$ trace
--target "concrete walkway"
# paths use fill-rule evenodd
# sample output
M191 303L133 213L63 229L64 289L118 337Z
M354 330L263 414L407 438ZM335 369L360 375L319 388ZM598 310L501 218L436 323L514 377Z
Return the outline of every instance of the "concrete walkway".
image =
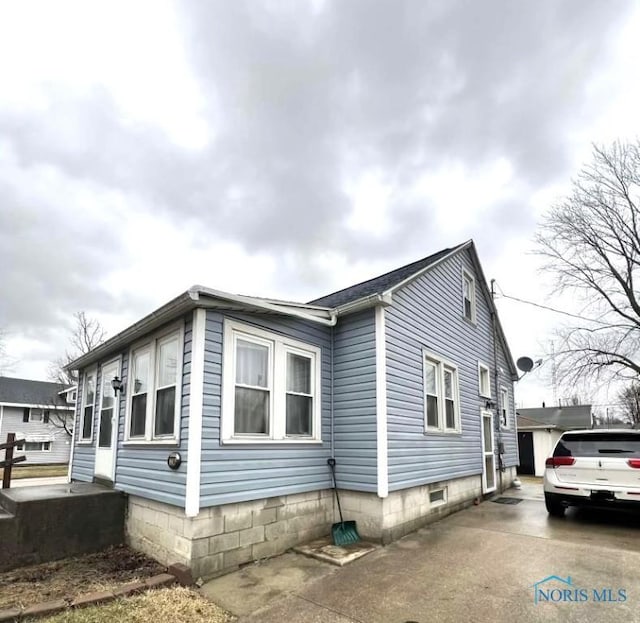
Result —
M549 518L545 511L539 481L527 482L521 491L512 490L505 495L523 500L514 506L489 501L462 511L375 552L343 568L338 568L291 553L260 563L249 565L237 572L211 581L201 588L204 594L239 616L241 622L265 623L285 621L335 623L380 623L486 621L640 621L640 528L636 515L570 510L565 519ZM572 579L572 588L584 588L590 598L587 602L534 603L534 584L551 575ZM610 588L614 597L619 589L626 590L626 602L594 603L591 591Z

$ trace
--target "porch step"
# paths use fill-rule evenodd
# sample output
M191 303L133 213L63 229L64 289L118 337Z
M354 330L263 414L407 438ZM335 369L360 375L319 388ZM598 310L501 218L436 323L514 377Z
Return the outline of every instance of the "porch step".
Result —
M122 543L124 539L124 525L125 499L123 493L92 483L65 484L14 488L0 491L0 543L9 547L0 547L0 571L5 571L20 565L51 561L61 558L100 550L108 546Z

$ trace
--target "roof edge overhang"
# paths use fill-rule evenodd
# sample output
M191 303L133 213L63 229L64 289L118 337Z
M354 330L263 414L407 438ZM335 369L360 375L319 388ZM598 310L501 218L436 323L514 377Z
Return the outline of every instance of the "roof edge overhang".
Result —
M151 332L172 321L177 317L196 308L217 309L240 311L255 311L295 317L327 326L335 326L338 315L334 309L257 298L228 293L196 285L103 343L88 353L84 354L68 364L64 369L75 370L85 367L122 348Z
M446 261L454 255L468 247L473 246L473 241L471 239L451 249L451 251L437 260L417 271L413 274L384 291L382 295L393 295L393 293L410 283L435 267Z

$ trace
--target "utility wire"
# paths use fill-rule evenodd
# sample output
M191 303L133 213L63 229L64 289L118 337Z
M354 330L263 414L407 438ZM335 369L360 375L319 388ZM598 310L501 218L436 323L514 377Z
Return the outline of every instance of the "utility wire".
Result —
M504 294L500 289L500 297L512 300L539 308L556 313L591 322L603 325L609 325L610 323L586 317L561 310L555 308L530 301Z

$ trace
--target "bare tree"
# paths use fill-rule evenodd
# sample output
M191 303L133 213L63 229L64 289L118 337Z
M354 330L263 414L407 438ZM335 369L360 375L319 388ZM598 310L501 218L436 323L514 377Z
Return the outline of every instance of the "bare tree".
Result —
M6 337L4 330L0 329L0 375L3 375L11 371L14 367L16 362L7 352L5 341Z
M84 311L74 313L75 325L71 331L69 340L71 348L65 351L64 356L57 359L50 364L49 369L49 379L64 385L75 385L78 381L76 374L71 370L67 370L65 367L80 356L87 353L105 341L106 333L99 321L94 318L88 317Z
M621 405L622 414L629 423L635 428L640 428L640 382L633 382L622 390L620 392L618 398Z
M561 344L556 353L559 376L564 385L587 384L599 381L636 380L640 375L640 301L638 295L640 259L640 140L633 143L617 142L608 147L594 146L592 162L583 168L574 182L570 196L552 209L543 221L536 237L538 253L546 259L545 269L555 274L557 292L570 293L582 306L581 315L590 318L560 331Z
M64 367L82 355L90 351L105 341L106 333L99 321L94 318L88 317L84 311L74 313L75 325L70 332L69 340L71 348L65 351L65 355L52 362L49 367L49 379L60 384L60 391L66 386L77 385L78 379L75 372ZM73 418L58 410L50 407L60 404L60 400L54 396L50 405L43 405L42 409L49 409L49 422L55 427L64 429L68 435L72 435L73 429Z

